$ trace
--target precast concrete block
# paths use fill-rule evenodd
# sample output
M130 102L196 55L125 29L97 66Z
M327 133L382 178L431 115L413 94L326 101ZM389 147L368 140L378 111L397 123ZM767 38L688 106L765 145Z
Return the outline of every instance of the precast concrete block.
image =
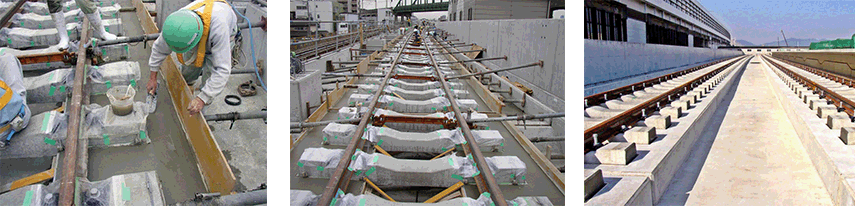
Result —
M702 91L697 90L693 90L693 91L688 92L688 95L696 96L694 97L698 100L704 97L705 97L705 93Z
M584 194L586 200L590 198L600 190L605 185L601 169L584 169L585 176L584 183Z
M815 100L819 100L820 99L818 95L813 94L811 95L805 95L803 99L802 99L804 103L808 104L812 102L811 101Z
M656 128L652 127L634 127L629 130L625 132L624 136L628 142L631 142L644 145L650 144L656 137Z
M816 100L811 100L809 104L809 108L812 110L816 111L820 106L832 106L830 105L829 105L827 100L821 99L814 99Z
M632 161L637 155L635 143L629 142L625 143L621 142L612 142L596 150L595 155L596 161L601 164L618 165L626 165Z
M672 120L677 119L682 115L683 109L680 107L676 107L671 106L660 109L660 113L661 115L670 117Z
M827 116L837 114L838 112L838 111L837 107L829 105L830 106L821 106L817 107L817 116L823 119L827 118Z
M804 98L804 96L812 94L814 94L812 90L806 89L801 89L803 90L799 90L799 98Z
M855 127L844 127L842 128L841 129L841 133L839 138L843 141L844 144L849 145L855 145Z
M672 108L673 107L677 107L680 108L683 112L687 111L689 109L690 105L689 101L685 100L678 100L671 103Z
M686 94L679 98L679 100L683 100L688 101L689 104L694 104L696 103L698 99L696 95Z
M832 129L837 129L845 127L851 127L852 123L849 116L844 114L836 114L834 115L829 115L827 118L827 126Z
M651 115L653 116L647 117L644 121L645 125L649 127L654 127L658 129L663 130L667 129L671 124L671 120L670 116L655 115Z

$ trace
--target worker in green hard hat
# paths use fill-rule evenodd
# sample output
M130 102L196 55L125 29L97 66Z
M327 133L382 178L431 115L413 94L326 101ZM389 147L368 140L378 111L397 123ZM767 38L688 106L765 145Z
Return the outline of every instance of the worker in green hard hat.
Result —
M198 113L206 105L211 103L213 99L221 93L225 87L230 74L232 62L231 54L232 42L238 30L236 15L231 6L223 0L197 0L166 17L163 24L161 35L154 43L149 61L151 73L147 85L147 89L150 94L155 94L157 87L157 73L161 64L173 52L177 53L177 58L181 64L181 72L186 82L196 94L196 98L191 101L187 109L191 115ZM199 87L204 80L204 87Z
M94 36L103 40L111 40L116 39L116 35L107 32L103 24L99 7L98 8L92 0L75 0L77 5L90 21L90 25L94 28ZM47 0L48 9L51 14L51 18L54 20L57 33L60 38L56 47L62 50L68 48L69 44L69 39L64 12L62 10L63 5L62 0Z

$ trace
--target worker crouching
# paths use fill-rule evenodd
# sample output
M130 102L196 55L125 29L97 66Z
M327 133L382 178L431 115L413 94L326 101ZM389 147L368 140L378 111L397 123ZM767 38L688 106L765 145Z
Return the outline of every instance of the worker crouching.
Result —
M149 93L154 94L157 88L157 73L161 64L172 52L176 53L181 66L181 72L185 80L194 91L199 88L201 82L205 82L200 92L196 92L196 97L190 103L187 109L191 115L198 113L206 105L211 103L212 99L222 92L229 78L232 63L231 54L232 42L237 32L237 18L231 6L223 0L200 0L193 2L168 16L164 21L161 36L154 43L149 63L151 72L147 87Z

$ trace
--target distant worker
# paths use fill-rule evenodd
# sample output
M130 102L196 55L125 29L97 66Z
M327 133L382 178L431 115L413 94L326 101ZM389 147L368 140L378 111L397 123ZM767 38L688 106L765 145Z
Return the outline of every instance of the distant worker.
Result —
M165 18L161 35L154 43L149 62L151 72L147 87L149 93L154 94L157 88L157 73L162 62L173 52L177 53L178 60L181 64L181 72L185 80L194 91L200 87L201 82L205 81L204 85L189 105L187 109L191 115L199 113L204 106L211 103L214 97L220 94L225 87L230 75L232 60L231 48L233 39L238 31L236 14L230 5L223 0L196 0Z
M103 40L112 40L116 39L116 36L106 31L103 25L100 10L92 0L75 0L76 3L89 20L92 27L94 27L94 36ZM55 26L60 39L57 45L57 49L64 49L68 48L69 40L64 13L62 10L62 0L47 0L48 7L52 18L55 22Z

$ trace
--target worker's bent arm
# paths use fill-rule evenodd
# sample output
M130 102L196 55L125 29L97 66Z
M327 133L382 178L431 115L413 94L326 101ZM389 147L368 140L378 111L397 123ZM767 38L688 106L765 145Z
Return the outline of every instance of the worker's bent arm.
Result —
M152 51L150 56L149 63L150 71L154 72L158 72L160 66L163 62L172 52L167 43L161 38L157 38L152 47Z
M213 26L210 31L208 40L211 44L210 54L210 58L206 58L206 61L213 61L213 67L211 72L211 76L207 81L201 91L197 96L208 105L211 101L211 100L222 92L228 80L230 75L232 59L230 37L230 28L224 24L218 24L224 26Z

